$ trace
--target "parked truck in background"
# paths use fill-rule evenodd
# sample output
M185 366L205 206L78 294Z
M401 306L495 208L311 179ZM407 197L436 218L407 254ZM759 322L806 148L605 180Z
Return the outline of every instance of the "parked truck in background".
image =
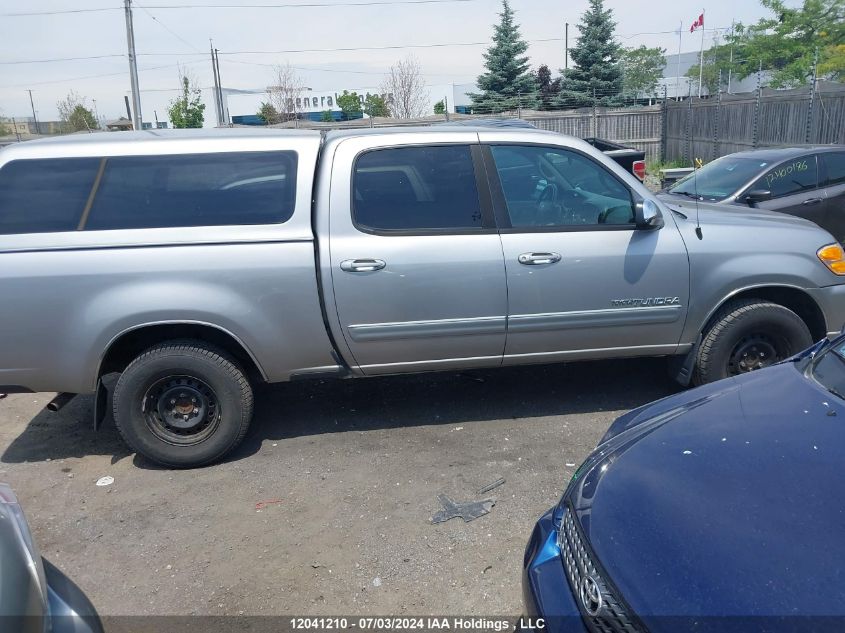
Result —
M156 462L173 467L197 466L220 459L241 441L252 418L254 384L308 378L340 378L620 357L667 356L679 381L706 382L752 370L787 358L845 323L845 254L828 233L808 221L775 213L728 211L702 204L692 212L655 199L630 173L582 140L534 130L446 127L339 132L214 130L91 134L18 144L0 151L0 392L57 391L66 394L96 393L95 425L103 419L107 398L102 376L117 372L112 408L117 427L129 446Z

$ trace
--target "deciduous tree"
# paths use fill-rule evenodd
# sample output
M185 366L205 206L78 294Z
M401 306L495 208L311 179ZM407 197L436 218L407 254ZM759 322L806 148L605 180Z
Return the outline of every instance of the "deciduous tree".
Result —
M662 76L663 70L666 64L666 50L658 47L652 48L642 45L636 48L626 48L622 50L621 61L623 76L623 87L625 93L637 97L653 97L656 93L659 80Z
M547 110L552 108L555 99L560 90L561 82L561 78L552 79L552 73L548 66L544 64L538 68L535 77L541 109Z
M181 95L169 103L168 114L174 128L199 128L203 127L205 105L202 101L201 91L197 85L195 79L187 72L180 73Z
M389 109L385 99L381 95L368 93L365 98L364 103L364 112L371 117L385 117L389 116Z
M363 111L362 109L361 98L355 91L351 92L344 90L342 94L337 97L337 104L341 109L344 120L360 118Z
M71 90L66 98L57 102L57 109L64 128L68 131L81 131L98 129L99 125L92 111L87 107L86 98Z
M728 40L742 47L742 63L738 65L739 74L743 77L756 72L759 66L772 75L768 83L773 87L791 87L806 84L812 76L815 55L818 50L820 77L832 78L842 77L843 69L841 45L845 45L845 0L803 0L801 7L791 8L782 0L761 0L761 5L769 11L770 15L749 26L738 25L734 33L728 36Z
M392 117L404 119L420 117L428 113L430 105L429 96L422 73L420 64L413 55L409 55L404 59L399 61L391 67L382 84L381 91L385 95L388 108Z
M302 108L301 103L302 94L306 89L304 82L291 65L287 62L286 64L274 66L271 83L267 90L267 100L279 114L279 121L284 122L296 119Z

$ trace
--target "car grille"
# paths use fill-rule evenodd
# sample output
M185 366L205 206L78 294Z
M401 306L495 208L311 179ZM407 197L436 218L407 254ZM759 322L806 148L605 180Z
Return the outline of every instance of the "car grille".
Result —
M584 543L572 512L568 508L564 514L558 541L564 567L576 601L588 628L594 633L644 633L645 629L629 615L628 609L622 605L611 590L606 580L593 563L592 556ZM583 584L587 578L591 578L601 595L601 603L594 616L587 611L581 595Z

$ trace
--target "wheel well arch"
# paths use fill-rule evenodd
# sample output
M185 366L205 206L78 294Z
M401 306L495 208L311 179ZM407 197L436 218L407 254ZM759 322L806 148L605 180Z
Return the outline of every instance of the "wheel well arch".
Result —
M207 323L193 322L176 322L172 323L156 323L137 326L123 332L110 341L101 357L97 373L97 379L108 373L121 372L139 355L145 350L155 345L169 340L192 339L208 343L226 352L234 358L251 380L267 381L266 376L257 360L242 341L225 329Z
M713 324L717 315L723 306L729 302L739 299L759 299L780 305L789 309L796 313L807 326L814 341L820 340L827 335L827 325L824 313L810 295L798 288L786 286L762 286L745 289L725 297L719 305L708 315L701 332L705 334Z

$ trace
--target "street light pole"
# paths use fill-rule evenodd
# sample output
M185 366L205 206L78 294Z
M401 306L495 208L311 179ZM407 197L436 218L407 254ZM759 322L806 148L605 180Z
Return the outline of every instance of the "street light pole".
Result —
M128 55L130 71L130 76L133 106L132 116L134 129L139 131L142 127L141 107L135 47L133 21L132 17L131 0L124 0L125 15L127 35Z
M36 134L40 134L40 130L39 125L37 118L32 95L32 90L28 90L29 95L31 103L32 112L33 114L33 118Z

